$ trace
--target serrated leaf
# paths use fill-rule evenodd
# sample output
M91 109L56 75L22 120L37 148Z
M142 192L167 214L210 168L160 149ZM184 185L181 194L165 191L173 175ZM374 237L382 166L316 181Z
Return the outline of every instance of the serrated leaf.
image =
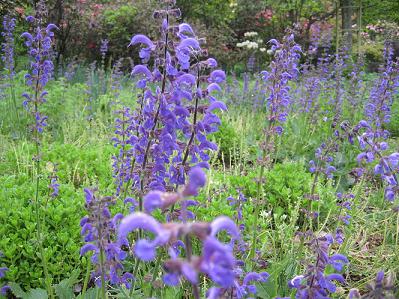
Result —
M92 289L88 289L84 295L84 297L81 293L79 296L78 295L76 299L96 299L97 297L98 289L94 288L90 288Z
M47 299L48 297L46 290L42 289L31 289L28 294L22 299Z
M67 280L65 280L54 286L55 292L58 298L61 299L67 299L76 297L74 295L74 293L72 287L70 287L66 281Z
M10 287L13 294L18 298L25 298L25 297L27 294L21 288L19 284L12 282L8 283L8 284Z

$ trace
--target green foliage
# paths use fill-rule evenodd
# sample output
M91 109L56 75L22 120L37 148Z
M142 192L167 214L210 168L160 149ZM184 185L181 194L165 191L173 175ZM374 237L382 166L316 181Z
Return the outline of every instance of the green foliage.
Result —
M219 147L219 158L223 160L227 164L233 164L238 157L239 145L240 141L240 137L233 126L227 121L222 121L218 131L213 134L215 140Z
M36 242L36 231L33 219L34 211L31 199L34 193L31 181L28 177L19 176L19 178L2 178L0 184L6 187L7 191L3 191L1 195L1 204L3 208L0 212L1 217L0 230L2 237L0 241L0 249L4 255L3 261L10 269L6 275L7 280L19 282L24 289L42 285L43 272L38 254L38 246ZM77 268L84 267L84 262L79 257L79 251L81 243L79 224L80 219L83 215L82 210L82 199L83 195L80 191L78 198L74 189L63 186L61 199L48 202L46 210L42 210L42 215L45 215L45 226L41 237L45 248L45 255L49 265L49 270L54 282L59 281ZM42 184L40 188L44 191L46 185Z
M372 43L368 44L364 44L362 50L365 56L366 64L368 65L372 64L372 67L375 68L379 66L382 62L382 55L384 47L385 46L381 43Z
M399 2L395 0L385 0L377 2L373 0L362 0L363 10L363 22L366 24L375 23L382 19L399 23Z
M56 164L60 185L60 195L55 199L49 199L48 183L49 167L45 167L40 184L40 199L47 204L42 208L41 213L44 217L44 226L41 238L45 248L45 255L48 261L49 271L54 284L66 278L76 277L78 268L82 273L86 266L86 259L79 256L79 251L82 244L79 222L85 214L83 207L84 201L83 186L98 185L105 191L112 182L110 166L110 158L113 148L110 146L102 148L89 146L85 148L78 147L71 144L65 145L55 144L49 149L44 149L42 160L43 167L49 160ZM11 270L6 273L6 280L18 282L25 289L34 288L42 285L43 272L38 252L38 245L36 241L36 228L34 220L34 208L32 200L34 193L34 186L30 174L33 170L33 165L31 161L32 148L29 146L4 153L8 164L2 163L1 172L9 175L0 177L0 184L2 188L0 195L0 233L2 237L0 241L0 251L5 255L1 262ZM27 174L21 169L28 169Z
M218 26L222 25L228 21L234 18L233 10L232 12L231 8L231 4L235 1L217 0L208 1L196 0L187 1L183 0L177 0L176 2L178 7L181 9L184 18L195 19L202 19L202 20L207 28Z
M396 94L395 99L391 108L391 117L390 121L387 125L386 127L392 136L398 138L399 136L399 96L397 95Z
M103 13L103 19L104 27L107 32L107 38L113 41L118 41L119 43L123 43L128 44L132 36L132 31L134 31L135 19L137 12L137 8L129 4L124 4L116 9L112 8L107 9Z
M303 163L293 162L287 162L282 164L276 164L273 169L266 173L266 180L264 185L265 193L266 193L265 197L273 212L280 216L285 213L290 214L297 202L302 200L305 194L309 194L312 180L311 174L306 169Z

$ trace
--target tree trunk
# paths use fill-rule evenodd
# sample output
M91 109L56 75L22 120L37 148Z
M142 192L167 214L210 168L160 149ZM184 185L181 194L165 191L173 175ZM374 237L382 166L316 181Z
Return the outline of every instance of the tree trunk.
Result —
M342 19L342 34L343 38L342 40L342 44L350 53L352 46L352 26L353 4L353 0L340 0Z

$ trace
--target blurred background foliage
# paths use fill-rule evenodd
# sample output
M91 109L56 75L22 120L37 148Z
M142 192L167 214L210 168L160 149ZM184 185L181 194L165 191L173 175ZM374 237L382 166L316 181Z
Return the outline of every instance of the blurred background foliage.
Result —
M399 40L399 1L395 0L276 0L175 0L182 11L182 20L194 24L199 36L207 36L207 46L210 53L215 56L224 68L240 72L245 70L249 57L261 57L263 62L267 62L267 40L282 37L286 28L295 27L298 42L307 50L316 31L321 30L332 35L331 53L337 45L337 36L341 41L343 32L351 30L353 38L353 52L363 51L370 62L381 56L382 42L387 39ZM57 50L55 58L57 65L65 65L72 60L87 62L100 59L100 49L101 39L107 38L110 42L109 57L112 61L127 53L132 58L136 54L126 50L130 37L139 32L156 38L157 26L153 19L148 17L155 9L159 8L159 0L48 0L48 21L59 25L60 29L56 34ZM19 19L17 32L22 32L27 25L24 19L33 9L37 1L17 0L5 0L0 2L0 15L11 14ZM247 32L256 32L256 48L236 47L239 43L245 41ZM19 47L16 54L24 54L23 48ZM396 42L397 52L399 56L399 42Z

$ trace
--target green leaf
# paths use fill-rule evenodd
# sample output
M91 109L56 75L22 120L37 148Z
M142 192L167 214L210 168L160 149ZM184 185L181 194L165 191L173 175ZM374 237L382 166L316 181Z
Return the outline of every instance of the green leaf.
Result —
M12 293L18 298L25 298L26 294L27 295L21 288L19 284L12 282L11 282L8 284L11 288Z
M75 298L73 290L74 285L78 282L80 271L79 269L75 269L71 274L69 278L63 280L53 288L55 288L56 295L61 299L64 299Z
M47 299L48 297L46 290L42 289L33 289L31 290L30 290L26 297L22 298L25 299Z
M96 299L97 297L98 289L94 288L90 288L92 289L88 289L84 295L84 297L81 293L76 299Z

